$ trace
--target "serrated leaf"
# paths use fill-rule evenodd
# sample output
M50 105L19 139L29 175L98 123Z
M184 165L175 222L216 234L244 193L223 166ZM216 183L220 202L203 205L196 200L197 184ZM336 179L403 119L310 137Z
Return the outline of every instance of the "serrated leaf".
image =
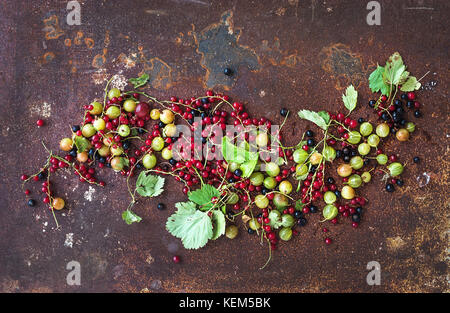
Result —
M175 206L178 210L179 213L186 214L193 214L197 208L195 203L191 202L179 202L175 204Z
M214 187L211 185L206 185L208 184L204 185L203 185L201 189L197 189L188 193L188 196L189 200L199 205L199 209L203 211L206 211L212 208L214 204L210 201L214 197L219 197L220 195L219 191Z
M298 112L298 114L300 118L308 120L312 122L321 128L325 130L327 129L328 125L322 116L320 115L316 112L308 110L302 110Z
M316 113L323 118L326 124L329 124L330 120L330 116L328 112L324 111L320 111Z
M191 204L182 207L184 209L178 211L169 217L166 223L166 229L174 236L181 239L183 246L187 249L197 249L205 246L209 239L212 239L213 235L213 225L211 219L207 213L192 209Z
M88 139L82 136L75 136L74 142L78 153L84 152L88 150L90 146L90 143Z
M376 92L381 91L382 94L388 96L389 92L389 85L386 84L383 79L383 76L385 69L384 67L378 65L376 69L370 74L369 79L369 86L372 92Z
M409 76L405 83L404 82L400 89L400 90L406 92L417 90L421 87L421 83L417 81L416 77L412 76Z
M148 82L149 78L149 76L146 72L139 77L137 78L133 78L129 79L129 81L134 87L136 89L144 85Z
M295 209L298 210L302 210L305 205L301 200L297 200L295 204Z
M166 179L159 176L153 175L148 175L144 172L141 172L138 178L136 185L136 190L139 195L146 197L155 197L160 195L164 191L163 187Z
M391 85L398 85L401 81L403 73L406 69L406 67L403 63L403 62L402 58L398 52L396 52L392 55L391 55L386 64L384 73L383 78L385 82Z
M233 162L240 164L240 168L243 172L241 177L246 178L250 176L253 172L257 164L258 158L257 153L249 151L241 147L238 147L230 142L229 138L225 136L222 140L222 154L225 160L229 163Z
M344 94L342 95L342 99L346 108L351 112L356 108L358 92L356 90L353 85L351 85L347 87Z
M122 219L129 225L135 222L139 222L143 219L130 210L127 210L122 213Z
M242 172L241 178L246 178L250 176L253 172L256 166L258 161L256 160L249 160L240 165L240 167L239 167Z
M212 212L213 232L212 240L215 240L224 234L225 234L226 222L224 214L220 211L218 210L213 210Z
M268 216L269 220L270 220L269 224L272 228L277 229L282 225L282 221L281 216L278 212L274 211L271 211Z

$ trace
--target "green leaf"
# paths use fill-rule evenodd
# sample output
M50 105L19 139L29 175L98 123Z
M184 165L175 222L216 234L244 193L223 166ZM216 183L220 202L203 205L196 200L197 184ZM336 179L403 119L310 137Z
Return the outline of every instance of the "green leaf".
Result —
M400 90L406 92L417 90L421 87L421 83L417 81L416 77L412 76L409 76L405 83L404 82L400 89Z
M307 141L305 140L300 141L296 146L296 149L302 148L303 146L307 144Z
M143 219L137 215L130 210L127 210L122 213L122 219L129 225L135 222L139 222Z
M155 197L160 195L164 191L163 187L166 179L159 176L151 175L147 175L144 171L139 174L136 184L136 190L139 195L146 197Z
M324 111L319 111L317 114L323 118L326 124L329 124L330 120L330 116L328 112Z
M77 149L78 154L79 153L87 151L90 145L90 143L88 139L82 136L75 136L74 142Z
M253 172L256 166L258 161L256 160L249 160L240 165L240 170L241 168L242 173L241 177L245 178L250 177L250 176Z
M272 228L277 229L282 225L281 213L280 215L279 212L275 211L271 211L268 216L269 220L270 220L269 224Z
M351 85L346 88L345 94L342 95L342 99L346 108L348 109L350 113L356 108L358 92L356 90L353 85Z
M191 202L179 202L175 204L175 206L178 210L178 212L185 214L193 214L197 208L195 203Z
M203 212L196 210L192 203L182 203L184 204L177 203L178 211L169 217L166 223L166 229L174 236L181 239L184 247L187 249L197 249L205 246L209 239L213 239L213 225L211 219L206 212Z
M401 81L404 78L403 73L406 69L406 67L403 63L403 62L402 58L398 52L395 52L388 60L386 64L384 73L383 77L385 82L391 85L398 85Z
M218 210L214 210L212 211L213 233L212 240L215 240L224 234L225 234L226 222L224 214L220 211Z
M146 72L139 77L137 78L133 78L129 79L129 81L134 87L136 89L144 85L148 82L149 78L149 76Z
M222 140L222 154L225 160L229 163L233 162L241 165L240 168L243 173L241 177L246 178L250 176L253 172L257 164L258 158L257 153L249 151L245 149L232 144L229 139L226 135Z
M298 114L300 118L308 120L314 123L321 128L325 130L328 128L328 124L323 117L316 112L308 110L302 110L298 112Z
M214 197L219 197L220 195L219 191L214 187L211 185L206 185L203 185L201 189L197 189L188 193L188 196L189 200L195 203L200 206L199 210L206 211L212 208L214 204L210 201Z
M381 91L382 94L388 96L389 94L389 85L386 84L383 79L383 75L385 70L384 67L378 65L376 69L370 74L369 79L369 86L372 92L376 92Z
M295 209L298 210L302 210L305 205L301 200L297 200L295 204Z

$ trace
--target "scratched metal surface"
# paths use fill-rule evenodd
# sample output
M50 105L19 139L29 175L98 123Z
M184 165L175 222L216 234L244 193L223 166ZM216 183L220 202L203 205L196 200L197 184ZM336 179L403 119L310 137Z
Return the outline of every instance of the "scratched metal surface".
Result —
M369 27L366 23L366 1L301 1L297 0L251 1L170 0L160 1L85 1L81 3L82 26L66 25L66 1L16 1L2 1L0 8L0 49L2 113L0 117L1 140L0 229L0 290L8 292L138 291L161 292L207 291L262 292L413 292L448 292L448 167L448 21L449 1L382 1L382 25ZM56 193L64 197L70 210L58 218L62 228L57 231L50 213L41 203L34 208L27 207L19 178L21 172L34 173L44 161L45 154L40 144L41 139L54 151L62 134L70 134L68 126L81 119L82 105L101 95L105 79L114 74L120 74L117 84L144 71L151 75L149 92L159 97L200 95L207 88L223 91L245 103L252 114L260 116L261 112L275 123L281 122L278 111L283 105L294 112L301 108L335 110L341 107L340 96L344 87L351 83L359 88L362 105L369 101L368 74L377 62L384 62L393 51L399 51L412 72L417 78L430 71L424 82L436 81L438 86L420 93L424 118L417 120L418 130L407 143L390 142L387 149L397 152L408 165L405 176L406 186L392 194L386 194L379 176L363 192L370 200L360 228L352 229L348 220L330 228L334 243L328 247L324 245L318 216L313 216L297 238L280 245L268 269L258 270L267 258L267 247L259 244L258 239L243 232L233 241L222 238L197 251L187 251L163 229L166 219L174 209L171 204L184 199L180 185L170 183L161 198L140 201L134 210L144 218L138 225L126 226L119 216L128 203L124 180L104 169L99 176L108 182L107 188L91 190L69 173L61 173L55 181ZM301 132L312 127L294 116L288 120L284 136L288 144L298 142ZM81 286L67 286L65 265L72 260L80 261L82 271ZM367 286L365 265L373 259L381 264L382 281L380 286ZM431 177L429 183L421 188L415 178L425 172ZM231 66L236 73L231 79L221 74L224 65ZM375 119L363 105L354 116ZM45 119L48 126L38 129L34 124L39 117ZM170 261L174 252L184 259L178 266ZM160 201L167 203L168 210L160 212L154 206ZM32 196L39 201L38 186L31 183ZM411 164L415 154L423 159L420 165Z

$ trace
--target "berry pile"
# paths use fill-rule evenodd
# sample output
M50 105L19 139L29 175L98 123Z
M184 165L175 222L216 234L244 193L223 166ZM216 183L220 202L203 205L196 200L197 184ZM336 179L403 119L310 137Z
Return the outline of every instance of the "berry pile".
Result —
M281 131L290 111L283 108L279 111L283 123L273 131L274 124L269 119L251 117L242 103L231 101L229 96L208 91L204 96L181 99L173 96L169 100L161 101L141 90L149 78L144 75L130 80L134 88L124 91L106 86L104 99L84 106L84 117L81 123L71 127L72 135L62 139L59 145L64 154L60 156L48 150L49 156L45 165L33 176L22 175L22 181L42 181L43 202L51 209L57 225L55 211L65 208L64 200L52 194L50 177L60 169L70 168L81 182L104 187L106 182L98 180L96 169L109 168L125 176L132 201L122 216L126 223L138 222L142 219L131 210L136 201L136 193L145 197L155 197L163 192L164 179L151 173L169 176L182 184L181 192L187 195L190 201L176 204L178 211L168 218L166 229L181 240L187 249L199 248L223 235L233 240L239 233L236 217L240 216L249 234L257 233L275 250L279 240L288 241L306 225L311 214L322 213L324 223L336 224L347 217L355 229L361 222L368 199L356 193L371 181L372 173L385 173L386 191L391 192L405 184L400 177L405 165L399 162L397 155L384 153L382 144L395 135L400 142L408 140L416 125L407 121L404 106L416 109L414 116L421 117L415 92L402 93L400 97L381 95L378 100L368 101L378 116L372 121L350 119L349 115L356 107L357 93L353 86L348 87L343 97L344 103L350 113L300 110L299 117L314 123L321 129L320 136L311 130L306 130L297 146L283 147ZM325 245L332 244L328 227L322 227ZM329 165L338 162L337 175L333 177ZM130 178L140 171L134 189L130 185ZM165 210L165 204L159 203L156 209ZM29 198L28 205L35 206L37 202ZM37 124L40 128L46 124L40 119ZM174 262L179 262L179 256L174 256ZM232 71L225 71L224 75L231 75Z

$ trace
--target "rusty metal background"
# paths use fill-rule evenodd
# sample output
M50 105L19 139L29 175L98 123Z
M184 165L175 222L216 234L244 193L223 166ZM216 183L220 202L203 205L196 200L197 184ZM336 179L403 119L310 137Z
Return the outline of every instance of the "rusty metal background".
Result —
M1 145L0 224L0 290L6 292L125 292L415 292L449 292L448 143L448 78L449 2L443 0L382 1L381 26L367 26L367 1L306 1L292 0L230 1L193 0L127 1L81 1L81 26L70 26L66 23L67 1L2 1L0 8ZM35 208L28 207L19 180L21 173L34 173L46 158L40 140L56 151L60 137L70 133L69 125L82 119L82 106L101 96L105 80L117 73L116 86L144 71L151 75L149 92L161 98L201 95L207 88L222 91L245 103L253 116L262 114L280 124L279 108L286 107L294 112L302 108L334 111L342 107L340 97L343 88L351 83L359 88L361 106L355 113L356 117L375 118L365 105L370 98L367 77L377 62L383 63L394 51L399 51L413 74L418 77L430 71L423 80L424 84L434 81L437 85L418 93L424 117L416 120L418 128L408 143L390 142L385 150L399 152L401 162L408 162L404 187L391 194L385 193L379 175L363 192L370 200L360 227L352 230L347 219L329 229L334 244L325 247L318 216L313 216L295 239L281 244L268 269L258 270L267 258L267 246L260 246L258 239L243 232L233 241L222 238L197 251L187 251L164 230L165 221L174 209L171 204L184 199L180 185L171 183L160 198L140 201L134 210L144 218L140 224L127 226L119 216L128 203L125 180L105 169L99 172L108 184L106 188L92 190L65 171L55 181L56 193L64 197L70 210L59 216L62 229L55 231L51 213L41 204L38 184L29 184L32 195L39 203ZM288 143L295 143L309 125L292 115L283 134ZM380 286L368 286L366 264L373 260L381 263L382 279ZM66 265L71 259L81 263L81 286L68 286ZM231 78L220 75L225 65L232 67L236 74ZM420 188L418 179L425 172L431 177L429 183ZM158 211L155 207L160 200L168 205L168 211ZM39 130L34 124L39 117L48 124ZM181 255L182 264L172 264L173 253ZM418 155L422 160L420 165L412 164L412 157Z

